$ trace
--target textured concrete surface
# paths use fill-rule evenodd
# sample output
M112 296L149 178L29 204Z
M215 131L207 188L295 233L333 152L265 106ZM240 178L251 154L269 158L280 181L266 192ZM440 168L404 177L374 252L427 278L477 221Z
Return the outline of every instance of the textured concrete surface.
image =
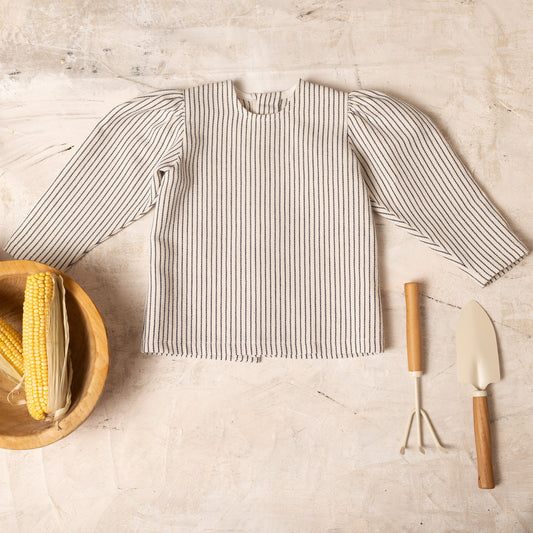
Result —
M149 214L91 252L68 272L94 299L107 325L111 354L110 373L103 396L89 419L69 437L45 448L31 451L0 450L0 530L4 532L254 532L533 531L533 464L529 455L533 432L531 401L533 389L533 275L530 258L484 290L404 232L378 218L387 350L382 356L336 361L267 360L257 365L142 356L138 351L147 277ZM133 0L129 2L0 1L0 240L2 244L101 116L114 105L153 88L183 87L206 81L233 78L244 91L288 88L300 77L345 89L372 88L400 96L430 114L523 241L532 248L531 157L533 150L532 85L533 5L524 1L297 1L289 2ZM456 383L455 328L460 308L471 299L477 299L491 315L497 331L503 380L489 389L497 487L488 491L478 489L469 387ZM399 453L400 440L413 402L413 383L406 369L403 282L421 281L426 371L422 380L423 403L450 453L439 455L426 431L424 457L411 446L403 457Z

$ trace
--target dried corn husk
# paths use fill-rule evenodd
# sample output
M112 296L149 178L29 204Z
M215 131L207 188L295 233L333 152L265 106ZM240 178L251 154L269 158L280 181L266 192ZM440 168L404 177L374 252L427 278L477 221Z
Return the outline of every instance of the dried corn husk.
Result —
M62 276L56 276L55 281L57 301L53 300L50 310L50 333L47 339L47 345L49 376L49 395L47 411L54 419L58 419L65 415L71 404L71 392L72 370L69 354L69 328L65 298L65 290Z

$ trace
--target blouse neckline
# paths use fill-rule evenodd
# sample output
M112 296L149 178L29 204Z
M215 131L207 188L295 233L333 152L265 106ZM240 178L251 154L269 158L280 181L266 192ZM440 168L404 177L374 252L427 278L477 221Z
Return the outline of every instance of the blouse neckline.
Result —
M227 85L234 108L241 114L260 120L271 119L287 115L294 107L296 103L300 98L303 85L303 81L300 77L295 85L285 90L262 92L247 92L237 88L233 80L227 80ZM259 113L251 111L242 103L241 99L250 100L257 100L270 97L278 101L285 101L283 107L277 111L266 113Z

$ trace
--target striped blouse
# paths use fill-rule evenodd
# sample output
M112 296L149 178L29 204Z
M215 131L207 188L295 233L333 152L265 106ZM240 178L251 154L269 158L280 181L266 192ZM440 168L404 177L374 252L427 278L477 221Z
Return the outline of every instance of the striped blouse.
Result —
M135 98L114 108L101 120L13 234L5 248L13 257L39 261L65 270L96 245L155 208L151 237L150 270L141 347L143 352L235 360L258 360L262 357L337 358L383 351L381 309L373 212L383 215L447 258L484 286L527 255L527 250L477 185L430 120L413 106L379 92L367 90L341 91L303 80L290 90L265 93L243 93L230 80L179 90L160 90Z

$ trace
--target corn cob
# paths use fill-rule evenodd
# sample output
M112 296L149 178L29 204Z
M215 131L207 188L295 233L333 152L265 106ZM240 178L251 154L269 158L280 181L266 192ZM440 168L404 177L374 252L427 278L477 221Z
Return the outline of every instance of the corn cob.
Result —
M68 344L69 338L63 282L61 276L46 272L31 275L27 278L23 308L22 344L23 350L25 388L28 411L33 418L39 420L46 418L58 419L65 414L70 405L70 385L71 379L70 362L68 356Z
M20 333L13 328L0 317L0 369L6 374L14 380L19 381L23 374L22 339Z

